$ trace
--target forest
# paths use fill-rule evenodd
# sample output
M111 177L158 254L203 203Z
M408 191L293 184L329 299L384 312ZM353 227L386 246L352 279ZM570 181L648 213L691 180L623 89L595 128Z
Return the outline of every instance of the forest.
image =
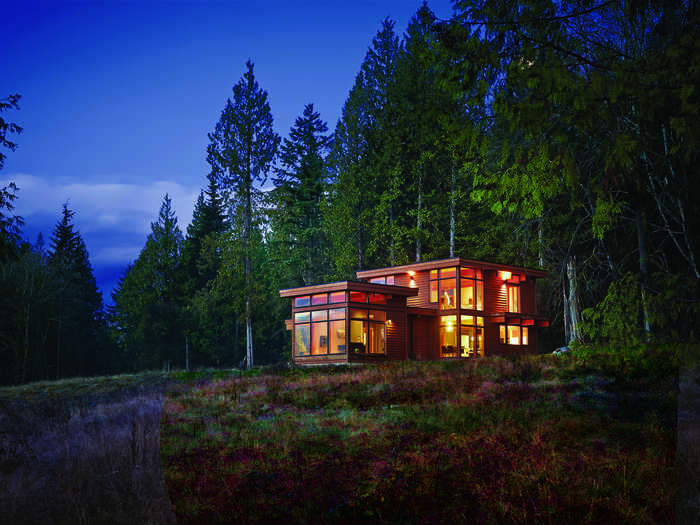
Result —
M414 14L403 34L391 19L384 20L370 42L333 131L309 101L285 138L275 133L268 96L249 60L223 107L204 154L209 165L190 223L183 232L167 194L139 256L124 272L107 307L98 290L86 246L72 219L77 211L65 204L48 242L22 238L23 219L12 212L22 190L12 183L0 188L0 384L165 368L244 367L289 361L291 340L284 323L291 306L279 297L279 289L353 278L355 271L456 256L548 270L549 278L539 284L539 313L551 317L551 327L539 337L541 353L571 344L629 347L673 341L697 343L700 314L700 204L697 197L700 144L700 7L691 0L654 2L611 0L556 2L552 0L512 1L458 0L450 20L437 19L426 3ZM0 169L21 138L20 94L0 99Z

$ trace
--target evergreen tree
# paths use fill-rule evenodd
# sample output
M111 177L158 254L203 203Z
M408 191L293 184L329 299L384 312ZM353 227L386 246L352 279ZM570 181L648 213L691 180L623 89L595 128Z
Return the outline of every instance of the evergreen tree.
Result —
M139 369L173 365L184 366L184 352L185 342L181 320L181 308L180 255L183 239L170 197L166 194L161 205L157 221L153 222L145 246L132 266L128 268L113 294L114 307L112 308L113 336L125 352L133 367Z
M98 353L102 334L104 329L102 296L98 289L85 244L79 232L74 229L73 218L75 213L64 204L61 219L54 229L50 243L48 262L52 268L59 285L59 291L54 307L50 335L48 339L48 348L55 348L55 361L51 361L55 368L55 377L76 376L100 372L100 357Z
M327 275L327 260L329 255L322 222L327 192L327 181L328 175L325 158L329 150L332 138L326 134L328 130L326 123L321 120L319 113L315 112L312 104L308 104L291 129L289 138L285 138L281 148L280 161L281 167L275 180L275 206L273 216L273 233L278 249L277 258L281 266L289 271L284 287L315 284L322 281Z
M0 264L14 256L18 256L18 247L20 239L20 228L23 224L21 217L8 215L14 208L13 202L16 198L18 189L14 182L10 182L9 184L0 188ZM18 145L7 136L11 134L18 134L22 132L22 128L15 123L7 122L1 114L10 109L19 109L20 95L14 94L0 101L0 146L13 152ZM0 171L3 167L6 154L0 148Z
M191 297L196 291L201 289L216 276L220 259L220 254L214 245L214 252L210 254L201 252L205 247L212 247L211 243L205 242L209 237L221 235L228 229L228 222L222 196L220 194L215 178L210 174L207 178L209 183L207 189L201 192L196 202L191 223L187 228L187 232L182 249L182 269L184 273L185 289L185 297Z
M377 161L382 151L385 129L390 124L383 116L391 87L395 80L395 72L400 49L399 41L394 31L394 22L386 18L366 54L359 73L344 105L341 118L336 127L333 147L330 159L334 178L331 196L331 205L326 218L327 227L331 230L338 277L348 278L357 270L386 262L386 256L372 244L372 231L381 196L387 187L387 178L377 170Z
M273 120L266 92L261 89L254 76L253 63L248 60L245 74L233 88L233 100L228 99L213 133L209 133L208 161L212 167L212 172L223 190L234 193L243 219L243 241L245 256L245 277L246 364L248 368L253 367L253 339L251 297L253 286L251 266L251 237L255 198L259 191L258 185L264 184L269 170L276 155L279 139L272 126Z

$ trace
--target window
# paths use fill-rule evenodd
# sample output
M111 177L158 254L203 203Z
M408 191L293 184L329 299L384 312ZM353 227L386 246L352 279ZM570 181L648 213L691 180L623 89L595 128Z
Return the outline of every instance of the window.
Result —
M346 353L346 341L345 308L328 309L316 310L309 312L296 312L294 317L295 325L295 354L299 356L337 354Z
M340 303L345 302L345 293L346 292L343 291L339 292L333 292L329 294L329 303L333 304L336 303Z
M512 275L512 277L507 280L505 284L506 288L507 308L507 312L520 312L520 275Z
M375 284L379 284L394 285L395 282L393 274L392 276L371 278L368 282Z
M528 328L515 325L500 325L500 344L517 345L528 345Z
M369 296L369 303L374 304L386 304L386 296L387 295L383 294L370 293Z
M465 309L483 310L483 277L480 269L468 268L460 268L460 308Z
M457 357L457 347L456 343L457 339L457 315L440 316L439 336L440 342L440 357Z
M439 303L441 310L448 309L452 309L456 308L456 268L446 268L438 270L431 270L430 275L430 302Z
M350 301L353 302L359 302L366 303L367 301L367 295L365 292L351 291L350 292Z
M295 325L295 344L296 354L299 356L304 356L309 355L310 351L310 343L311 339L310 334L310 324L299 324Z
M310 304L310 296L302 296L300 297L296 297L294 300L294 306L296 307L300 307L309 306Z
M313 295L311 299L311 304L314 305L322 305L327 304L328 300L328 298L327 294L316 294L318 295Z
M386 312L377 310L351 309L350 333L350 352L355 353L363 353L384 354L386 351Z
M483 357L484 342L483 337L483 333L484 317L463 316L461 316L460 331L460 357Z

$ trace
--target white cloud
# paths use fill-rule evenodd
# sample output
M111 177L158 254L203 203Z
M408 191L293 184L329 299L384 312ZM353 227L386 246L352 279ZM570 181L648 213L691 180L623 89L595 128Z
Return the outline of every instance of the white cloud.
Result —
M115 229L121 233L148 233L151 221L156 220L163 196L167 193L172 200L180 227L184 230L191 220L193 207L200 190L199 186L186 186L172 181L146 181L142 184L92 183L75 182L61 183L31 175L18 174L8 177L6 181L0 181L0 185L4 185L11 180L15 182L19 189L15 212L27 221L35 214L54 213L59 220L63 203L69 202L69 207L76 212L75 222L82 234L104 229Z
M12 181L19 187L14 213L24 218L26 234L42 231L47 243L55 225L59 221L63 203L69 202L69 208L75 212L74 223L85 240L93 267L97 270L102 266L126 266L135 260L143 247L150 229L150 223L156 221L163 197L167 193L171 199L178 218L178 223L184 234L191 219L195 202L200 190L199 186L187 186L171 181L145 181L141 184L97 183L75 181L61 182L26 174L15 174L0 178L0 188ZM31 241L36 238L29 235Z

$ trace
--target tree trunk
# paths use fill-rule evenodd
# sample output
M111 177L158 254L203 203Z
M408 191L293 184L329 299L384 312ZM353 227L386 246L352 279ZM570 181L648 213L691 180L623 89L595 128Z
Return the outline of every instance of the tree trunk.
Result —
M639 256L639 271L641 292L641 296L643 312L643 320L644 330L647 335L650 333L650 326L648 308L646 297L646 289L649 279L647 241L646 243L647 231L647 226L646 215L641 205L639 198L636 198L635 209Z
M582 317L580 304L577 287L577 280L576 261L575 257L569 257L567 264L567 276L569 288L569 295L565 305L568 307L569 328L568 333L568 344L575 342L580 342L581 338L580 333L580 325L582 321Z

